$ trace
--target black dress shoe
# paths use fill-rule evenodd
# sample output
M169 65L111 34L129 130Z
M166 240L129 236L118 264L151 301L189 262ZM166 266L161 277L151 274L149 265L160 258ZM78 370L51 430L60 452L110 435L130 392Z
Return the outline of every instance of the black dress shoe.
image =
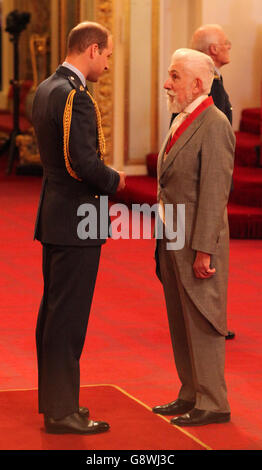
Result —
M193 409L195 404L194 402L189 402L178 398L178 399L172 402L165 405L160 406L156 406L151 410L155 413L163 415L171 415L182 414Z
M233 339L235 338L235 333L232 331L228 331L228 334L226 336L226 340Z
M93 434L97 433L106 432L110 427L108 423L100 421L89 420L84 417L78 413L74 413L64 418L58 420L45 416L44 419L45 427L47 433L58 434L65 434L69 433L76 434Z
M79 407L79 414L84 417L88 418L90 413L89 414L89 409L85 407Z
M189 412L183 415L178 417L172 418L170 422L175 425L180 426L198 426L210 424L215 423L225 423L230 421L230 412L226 413L220 413L209 411L201 410L194 408Z

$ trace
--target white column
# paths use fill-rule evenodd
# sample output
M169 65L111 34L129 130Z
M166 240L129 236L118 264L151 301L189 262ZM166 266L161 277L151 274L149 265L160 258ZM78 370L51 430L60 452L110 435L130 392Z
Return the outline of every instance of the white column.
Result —
M189 46L189 28L190 8L192 5L192 0L161 0L160 5L160 27L159 50L159 140L160 146L168 130L171 117L167 110L165 90L164 92L163 88L164 83L168 76L168 67L169 67L172 54L176 49Z

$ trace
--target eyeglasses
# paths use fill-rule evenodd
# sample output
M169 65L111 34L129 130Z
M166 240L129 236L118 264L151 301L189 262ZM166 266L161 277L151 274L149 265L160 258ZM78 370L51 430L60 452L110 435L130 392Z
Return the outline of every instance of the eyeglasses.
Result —
M221 46L232 46L232 44L230 40L227 40L223 43L213 43L213 44Z

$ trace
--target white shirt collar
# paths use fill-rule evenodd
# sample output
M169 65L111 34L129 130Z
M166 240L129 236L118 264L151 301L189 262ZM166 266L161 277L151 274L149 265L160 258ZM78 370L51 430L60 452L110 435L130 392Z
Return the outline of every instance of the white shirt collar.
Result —
M221 74L221 73L219 69L215 66L214 68L215 70L215 72L220 78Z
M78 76L82 83L85 88L86 86L86 80L84 76L81 71L71 64L66 61L64 61L62 65L63 66L68 68L72 71Z
M186 107L183 111L183 112L191 114L208 96L207 94L203 95L202 95L197 98Z

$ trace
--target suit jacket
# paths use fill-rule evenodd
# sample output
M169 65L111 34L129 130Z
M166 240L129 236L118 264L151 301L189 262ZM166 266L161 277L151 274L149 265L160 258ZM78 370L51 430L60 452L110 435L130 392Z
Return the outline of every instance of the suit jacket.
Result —
M221 334L227 334L226 315L229 245L229 233L227 211L227 205L233 169L234 158L235 136L228 120L222 112L218 110L216 106L212 105L200 114L188 127L175 143L163 162L165 148L171 132L170 129L158 157L158 201L161 197L164 204L173 204L174 210L174 231L176 231L177 221L176 204L185 204L185 246L180 250L172 252L176 262L182 283L187 293L199 310ZM194 274L193 266L197 250L211 254L212 266L216 268L216 274L211 278L205 280L197 279Z
M216 75L214 78L211 89L210 95L212 96L214 103L227 117L231 125L232 125L232 107L227 93L224 88L223 83L222 77L220 77Z
M212 96L214 103L227 117L231 125L232 125L232 107L227 93L224 88L223 83L222 77L215 75L212 85L211 90L209 95ZM173 113L171 117L170 126L177 115L176 113Z
M119 181L118 173L104 164L97 151L98 145L98 135L95 110L94 105L76 74L64 66L59 66L55 73L38 86L33 105L32 120L36 133L44 175L43 182L35 228L35 237L43 243L62 245L74 245L79 246L103 244L107 236L100 240L100 195L110 195L116 191ZM97 224L97 238L82 240L77 233L78 224L84 218L77 215L78 207L84 203L92 204L96 209L97 217L92 219L92 224ZM71 166L79 179L72 177L66 169L65 158L65 136L64 114L69 95L72 90L76 91L73 99L68 148Z

